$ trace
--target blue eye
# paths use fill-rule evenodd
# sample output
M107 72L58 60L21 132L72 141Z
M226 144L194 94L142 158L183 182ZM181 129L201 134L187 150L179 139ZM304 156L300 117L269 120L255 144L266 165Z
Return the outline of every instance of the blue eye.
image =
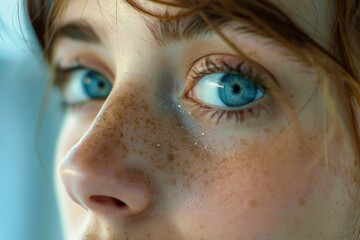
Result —
M84 90L90 98L95 99L102 99L106 98L109 94L112 88L112 86L110 82L105 77L98 73L94 71L88 71L84 76L82 80L82 85Z
M249 104L264 97L265 91L257 84L253 81L246 78L238 74L230 72L222 72L220 73L215 73L206 75L199 80L195 86L193 90L195 95L197 99L206 104L212 105L217 107L230 108L239 108Z
M112 84L106 77L99 73L93 70L89 70L84 68L78 68L80 69L71 70L67 78L67 82L64 88L64 92L65 102L68 104L73 105L77 104L91 100L97 100L106 99L110 93L112 89Z

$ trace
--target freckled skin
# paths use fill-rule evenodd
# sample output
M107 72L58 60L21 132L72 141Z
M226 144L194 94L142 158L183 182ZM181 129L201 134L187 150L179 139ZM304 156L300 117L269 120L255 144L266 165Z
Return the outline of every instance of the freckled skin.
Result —
M266 110L259 109L255 114L245 114L244 120L237 124L225 118L215 123L193 112L187 103L179 96L184 84L180 80L178 86L160 84L165 74L167 80L177 82L184 64L179 64L185 59L191 59L192 54L182 45L169 54L163 49L155 49L149 42L145 25L139 16L122 3L120 8L119 21L119 35L107 28L116 26L115 22L101 17L103 12L115 16L112 4L104 0L99 3L107 11L100 11L97 4L89 2L83 13L84 18L94 18L105 24L110 47L117 46L119 51L98 50L118 64L112 71L117 73L112 92L104 103L89 103L82 109L86 114L70 111L66 116L57 151L57 162L60 167L60 177L70 197L83 207L73 204L59 185L59 192L68 239L78 239L77 234L83 232L84 239L201 239L211 240L266 239L272 240L337 239L351 205L342 176L334 163L325 168L324 157L324 131L320 112L323 102L318 99L310 104L294 121L288 121L279 105L288 103L267 102ZM307 100L307 90L315 88L316 84L308 73L298 73L298 63L286 62L271 48L240 39L238 44L249 50L248 55L283 77L290 96L294 116ZM125 202L129 207L126 217L101 208L86 201L91 194L111 196ZM64 21L79 18L77 9L83 9L85 0L71 1ZM205 55L212 49L211 44L219 48L219 39L213 39L196 53ZM341 140L336 140L330 135L328 147L341 149ZM54 56L66 53L67 47L60 45ZM159 73L164 68L174 69L170 74ZM222 51L231 54L224 45ZM82 188L91 190L85 194ZM331 164L334 159L329 155ZM85 176L87 181L80 180Z

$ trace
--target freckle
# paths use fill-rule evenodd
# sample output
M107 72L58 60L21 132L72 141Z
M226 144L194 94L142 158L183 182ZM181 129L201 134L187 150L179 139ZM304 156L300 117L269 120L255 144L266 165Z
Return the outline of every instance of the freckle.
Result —
M265 128L264 131L266 133L271 133L272 130L269 128Z
M274 194L275 189L274 188L272 185L268 185L267 188L268 190Z
M242 139L240 139L240 143L243 145L248 146L249 145L247 141L248 140Z
M170 162L174 160L175 160L175 155L171 153L170 152L167 156L168 161Z
M311 136L313 137L309 137L310 142L311 141L315 141L316 140L316 136Z
M300 197L298 200L299 205L303 206L304 205L306 204L306 201L304 197Z
M146 112L148 112L149 108L147 105L144 105L143 107L143 111Z
M258 206L258 202L255 200L250 200L249 202L249 206L252 208L254 208Z
M189 189L190 188L190 184L188 183L184 183L183 186L184 188Z
M210 182L209 180L205 180L204 183L205 186L209 186Z
M253 57L256 53L256 51L250 51L248 54L249 57Z
M308 179L308 183L311 184L313 183L313 177L311 175Z
M177 180L176 179L172 179L171 182L173 185L177 185Z

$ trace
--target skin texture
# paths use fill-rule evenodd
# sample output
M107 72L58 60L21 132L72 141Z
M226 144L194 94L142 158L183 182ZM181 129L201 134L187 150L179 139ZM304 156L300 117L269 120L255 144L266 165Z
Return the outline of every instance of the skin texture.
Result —
M248 34L239 34L228 28L225 32L255 64L254 69L270 90L266 96L243 111L242 121L236 122L234 117L211 118L211 113L200 114L200 103L184 91L195 86L188 73L193 69L205 67L204 58L210 55L217 61L231 63L242 61L215 33L189 40L177 41L166 46L157 45L141 16L122 1L98 1L72 0L68 5L62 24L85 18L100 35L103 44L92 44L61 38L55 43L53 61L65 67L73 65L78 58L85 67L98 70L113 82L113 88L106 101L93 101L68 109L58 144L56 157L58 165L57 184L67 239L221 239L238 240L339 239L352 205L347 189L351 184L347 169L351 167L350 157L343 150L348 140L334 132L324 136L324 102L320 91L310 98L319 85L315 73L288 50L276 43ZM314 10L323 11L325 7L316 9L313 1L279 1L275 3L308 33L318 28L315 40L328 49L329 19ZM282 101L271 96L275 79L281 86ZM316 25L311 27L303 20L319 18ZM330 149L327 153L329 165L325 164L324 141ZM122 201L125 205L116 205L114 199ZM325 127L333 129L331 120ZM162 9L149 4L149 8ZM295 14L295 6L301 13ZM338 164L341 155L341 168Z

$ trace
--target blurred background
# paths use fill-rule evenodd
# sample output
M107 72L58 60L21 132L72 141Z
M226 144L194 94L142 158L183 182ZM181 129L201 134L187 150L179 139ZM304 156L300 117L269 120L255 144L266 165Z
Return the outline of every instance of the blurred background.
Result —
M30 29L26 23L23 8L21 4L22 0L0 0L0 240L58 240L63 239L53 184L53 157L56 138L62 120L62 113L56 91L50 89L51 95L45 107L41 105L44 100L48 75L46 71L46 66L41 57L40 52L34 41ZM40 109L45 109L43 118ZM38 122L41 128L36 128Z

